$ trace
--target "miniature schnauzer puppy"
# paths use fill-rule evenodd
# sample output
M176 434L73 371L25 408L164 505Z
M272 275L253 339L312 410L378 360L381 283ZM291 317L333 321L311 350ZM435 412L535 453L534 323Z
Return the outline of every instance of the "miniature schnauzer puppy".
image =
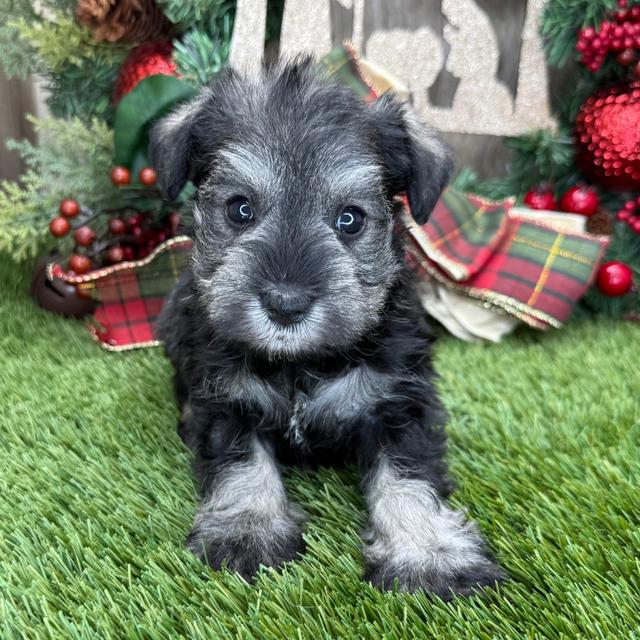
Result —
M401 194L405 194L415 219L425 221L453 170L447 148L390 94L368 105L304 59L265 70L251 81L227 69L210 87L155 125L151 137L151 153L162 190L173 199L190 179L195 186L192 262L166 303L158 328L175 369L175 389L182 413L178 431L192 451L201 498L187 546L215 569L225 566L249 578L263 565L276 566L295 557L303 548L301 510L288 499L280 472L280 464L358 464L370 516L364 552L367 579L382 588L422 589L446 599L501 580L503 573L490 559L475 525L444 502L453 485L447 477L445 415L435 388L430 353L431 338L404 259L403 240L396 228Z

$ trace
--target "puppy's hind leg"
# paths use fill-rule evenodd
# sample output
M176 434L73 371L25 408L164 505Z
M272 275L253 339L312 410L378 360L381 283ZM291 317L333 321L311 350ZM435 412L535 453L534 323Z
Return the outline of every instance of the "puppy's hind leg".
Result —
M267 445L254 436L250 436L241 444L236 442L228 460L211 464L201 458L196 461L204 488L204 495L195 517L194 525L186 544L192 552L216 570L224 566L248 579L256 573L261 565L276 566L294 558L303 547L301 527L301 514L298 508L288 500L275 459Z

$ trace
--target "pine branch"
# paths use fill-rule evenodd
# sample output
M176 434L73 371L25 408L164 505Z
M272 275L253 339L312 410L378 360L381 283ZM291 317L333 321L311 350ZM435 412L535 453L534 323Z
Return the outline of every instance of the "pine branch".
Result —
M36 147L25 141L8 143L9 147L19 151L27 166L27 171L19 182L3 181L0 186L0 250L11 252L18 259L33 256L38 247L38 241L47 237L49 221L56 215L59 202L65 198L72 197L91 207L121 205L121 197L118 191L111 183L109 177L113 154L113 142L112 133L103 121L95 120L88 125L76 118L66 121L50 118L42 120L30 118L40 136L40 144Z
M188 81L197 86L208 84L219 71L228 59L233 25L232 11L228 11L216 20L212 20L207 29L195 27L189 31L178 41L174 42L174 59L179 73Z
M47 20L31 21L21 18L10 22L10 25L16 28L21 39L26 42L34 49L40 60L50 73L62 72L68 65L81 66L86 60L102 61L107 65L120 63L127 52L129 47L107 43L96 42L91 33L87 28L80 25L72 18L60 13L51 13Z
M29 74L41 71L33 46L21 38L19 30L15 25L15 21L31 22L37 20L37 15L30 0L0 0L0 15L2 19L0 26L0 62L6 74L10 77L26 78Z
M158 4L171 22L181 26L184 30L198 26L208 25L213 21L220 19L231 10L235 13L235 3L228 0L159 0Z

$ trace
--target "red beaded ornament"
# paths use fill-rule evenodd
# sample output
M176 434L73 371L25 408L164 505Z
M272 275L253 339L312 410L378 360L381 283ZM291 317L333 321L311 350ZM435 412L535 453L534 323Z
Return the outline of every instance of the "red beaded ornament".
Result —
M640 189L640 82L636 81L629 83L622 83L600 90L586 100L578 113L575 132L577 149L576 160L578 165L588 178L610 189L635 190Z
M158 74L176 76L176 66L172 59L172 47L171 42L162 42L146 42L132 50L122 64L119 71L114 91L114 99L116 103L126 94L130 92L140 81L147 77Z

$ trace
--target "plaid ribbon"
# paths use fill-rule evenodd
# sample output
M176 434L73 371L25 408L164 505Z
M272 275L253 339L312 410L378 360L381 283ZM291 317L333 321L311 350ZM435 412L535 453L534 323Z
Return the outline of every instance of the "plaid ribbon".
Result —
M65 272L59 263L48 264L48 274L50 278L56 277L76 286L80 292L95 299L99 303L88 327L92 334L105 348L116 351L148 346L155 346L159 344L155 336L155 325L166 297L177 283L180 274L190 258L192 240L185 236L178 236L160 245L144 260L125 262L102 269L95 270L82 275L72 275Z
M408 263L420 277L432 277L451 289L490 304L519 318L529 325L542 329L562 326L568 319L576 302L582 297L592 281L608 242L606 237L583 234L520 218L510 212L514 201L492 202L449 189L444 193L427 223L419 226L406 211L402 220L407 230Z

